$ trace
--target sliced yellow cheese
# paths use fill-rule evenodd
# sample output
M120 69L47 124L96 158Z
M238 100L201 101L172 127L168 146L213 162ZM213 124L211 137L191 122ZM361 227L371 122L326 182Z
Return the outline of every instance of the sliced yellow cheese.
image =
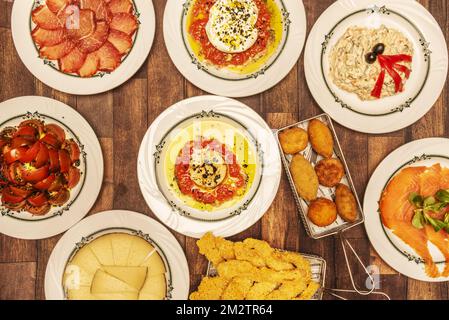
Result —
M141 290L146 278L147 274L147 267L132 267L110 266L103 266L103 270L110 275L126 283L138 291Z
M166 296L166 290L167 286L165 276L164 274L157 274L159 275L148 276L146 280L144 285L139 294L139 300L164 300Z
M154 247L145 240L139 237L134 237L131 244L127 261L127 265L130 266L140 266L154 249Z
M123 234L117 233L115 234L111 234L111 242L113 254L114 261L114 265L119 266L126 266L129 254L131 243L134 237L127 234Z
M87 246L82 247L76 254L70 263L72 265L78 266L79 267L85 270L86 272L94 274L101 266L99 262L93 252L90 250L89 245L85 245Z
M155 251L140 265L143 266L148 267L148 276L163 274L166 272L165 265L162 259L159 254Z
M84 286L77 289L72 289L68 290L67 294L67 298L70 300L95 300L96 298L91 294L91 290L90 286Z
M113 235L106 235L100 237L96 239L92 242L89 245L90 248L95 255L99 262L103 265L114 265L114 261L111 242L111 236Z
M66 268L64 274L63 280L63 284L64 288L71 289L76 289L82 286L90 286L94 277L94 273L90 273L86 271L78 266L73 264L69 264Z
M124 292L122 293L117 293L99 294L95 294L94 297L99 300L138 300L138 293Z
M92 294L101 294L118 293L129 292L133 293L137 293L137 290L132 287L126 283L112 276L101 270L98 270L95 275L92 284L91 290Z

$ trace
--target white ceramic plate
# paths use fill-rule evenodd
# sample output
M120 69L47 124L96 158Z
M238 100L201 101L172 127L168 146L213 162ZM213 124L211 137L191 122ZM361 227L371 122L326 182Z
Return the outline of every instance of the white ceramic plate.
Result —
M408 0L396 0L384 1L362 0L358 1L344 0L339 0L329 7L321 16L313 27L306 46L305 55L305 72L308 85L315 99L324 111L340 124L356 131L377 134L391 132L407 127L420 119L430 110L440 95L445 83L448 69L448 56L445 38L438 23L428 11L416 1ZM356 95L338 88L329 77L329 54L336 43L350 26L362 26L372 28L379 28L382 24L400 31L413 43L414 53L411 75L406 84L404 92L394 96L373 101L362 101Z
M269 208L278 190L281 174L280 154L272 131L261 117L249 107L235 100L216 96L201 96L182 101L170 107L157 118L150 127L141 144L138 160L138 177L141 190L148 205L161 221L169 227L178 232L191 237L199 238L206 232L212 232L217 236L228 237L244 231L258 221ZM246 134L254 139L262 165L259 171L261 175L259 181L255 179L247 196L233 207L219 212L201 212L178 202L166 191L160 174L164 149L170 142L170 135L179 124L189 119L218 118L238 122L241 127L245 128Z
M407 245L382 224L379 212L379 203L383 191L389 182L401 169L411 166L431 166L439 162L442 167L449 167L449 139L439 138L431 138L412 142L399 148L386 157L374 172L367 187L364 201L365 227L371 243L381 258L393 268L399 272L411 278L423 281L432 282L439 282L448 281L449 277L432 278L426 275L423 264L416 255L412 248ZM429 244L429 250L435 262L437 263L445 260L440 251L433 246ZM439 263L440 272L445 264Z
M148 241L154 246L166 265L167 273L167 299L178 300L184 300L188 299L189 289L189 271L187 261L184 252L176 239L166 228L156 221L142 214L128 211L117 210L115 211L109 211L93 215L83 220L65 234L59 241L55 247L49 259L47 266L45 277L45 295L47 300L63 300L65 296L62 284L63 275L67 263L77 247L90 241L101 235L116 232L123 232L139 236Z
M89 211L95 202L101 189L103 177L103 160L102 151L98 140L93 130L84 118L72 108L60 102L48 98L33 96L14 98L0 104L0 132L4 127L15 126L27 119L40 119L48 123L55 123L64 128L68 137L74 139L80 147L82 154L80 168L82 174L80 182L71 193L70 200L62 207L53 207L51 211L44 216L33 216L26 212L15 213L6 209L0 204L0 232L13 237L24 239L42 239L56 235L65 231L84 217Z
M123 58L122 63L118 68L111 73L100 73L96 76L89 78L83 78L76 76L65 74L58 70L57 61L49 61L41 59L31 36L31 32L33 25L31 21L31 14L33 6L38 2L42 3L42 0L23 0L14 2L11 19L13 40L17 51L21 59L30 72L37 78L49 86L57 90L71 94L84 95L98 94L112 89L124 83L136 73L145 61L150 51L153 42L155 31L155 17L153 5L151 0L133 0L140 24L138 30L134 36L134 42L133 47L129 53Z
M301 0L290 1L286 0L275 0L283 15L282 19L284 28L283 37L278 49L271 59L258 70L251 74L245 75L237 75L215 69L200 62L194 55L186 38L186 20L187 11L195 1L189 0L167 0L164 16L164 38L170 57L180 72L191 82L203 90L218 95L232 97L241 97L254 95L265 91L274 86L286 76L295 65L300 56L304 45L306 34L306 18L304 6Z

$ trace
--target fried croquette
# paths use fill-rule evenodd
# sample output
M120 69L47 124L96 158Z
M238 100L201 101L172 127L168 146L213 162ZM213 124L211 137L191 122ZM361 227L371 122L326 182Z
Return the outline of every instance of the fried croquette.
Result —
M298 154L293 157L290 165L290 169L295 186L298 193L300 197L307 201L311 201L316 199L319 187L319 183L317 175L312 165L300 154Z
M272 248L267 242L254 239L247 239L242 242L235 243L214 237L211 233L207 233L197 244L201 246L200 251L213 257L219 263L215 265L217 277L204 277L197 291L191 294L189 299L196 300L214 300L218 299L237 300L295 299L314 295L311 276L311 267L309 261L303 257L299 253L282 251ZM223 256L235 257L231 259L224 259ZM204 248L207 244L210 248ZM235 251L231 255L230 251Z
M345 174L345 170L343 165L341 161L335 157L331 159L324 159L318 162L315 168L316 173L318 177L319 182L322 186L329 187L335 187L341 180Z
M298 153L304 150L307 146L309 141L307 132L303 129L297 127L293 127L282 131L279 134L279 140L284 153L291 155Z
M314 119L310 121L308 128L308 133L309 139L313 149L317 153L325 158L331 158L333 154L334 144L333 137L330 128L318 119Z
M357 203L354 195L348 186L342 184L338 184L336 191L336 205L338 213L342 219L348 222L354 222L357 220L358 216Z
M308 211L308 218L316 225L320 227L325 227L330 225L337 220L337 210L336 206L334 202L328 199L322 198L318 198L310 203Z

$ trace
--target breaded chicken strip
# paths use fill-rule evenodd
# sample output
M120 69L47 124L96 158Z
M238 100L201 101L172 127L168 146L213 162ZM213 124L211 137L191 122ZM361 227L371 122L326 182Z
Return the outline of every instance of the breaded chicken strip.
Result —
M320 287L320 286L317 282L311 281L308 286L306 290L301 294L297 300L309 300L313 297Z
M283 282L279 288L270 293L267 297L268 300L289 300L293 299L305 291L307 287L307 282L303 279L296 279L298 280L287 281Z
M193 292L190 296L190 300L220 300L224 291L229 284L229 280L221 277L205 277L202 281L198 288L198 292Z
M248 278L244 277L235 277L230 281L228 286L227 287L224 291L222 296L222 300L245 300L248 294L248 293L253 285L254 281Z
M223 262L216 267L218 272L219 276L230 279L240 276L241 277L252 277L258 272L258 268L254 266L250 263L246 261L234 260Z
M266 300L268 295L269 294L274 290L277 288L277 284L272 282L256 282L251 289L250 289L246 298L248 300Z
M226 260L230 260L235 259L234 248L234 243L219 237L215 237L212 233L207 233L199 240L197 242L200 254L205 255L208 260L215 266L222 262Z

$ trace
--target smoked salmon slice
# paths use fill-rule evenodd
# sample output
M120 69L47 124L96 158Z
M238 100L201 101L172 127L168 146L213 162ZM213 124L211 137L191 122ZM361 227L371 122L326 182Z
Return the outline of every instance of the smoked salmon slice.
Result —
M408 245L425 261L425 271L429 277L435 278L441 275L446 277L449 276L449 263L446 263L444 271L441 273L433 260L428 247L429 241L435 245L442 253L445 257L447 262L449 262L449 249L448 234L443 230L436 232L432 226L427 225L422 229L415 228L412 224L412 220L415 214L415 208L409 201L410 194L415 193L426 197L433 196L440 190L444 188L449 173L449 169L442 169L440 163L430 167L408 167L399 172L389 183L382 195L380 203L380 212L383 224Z

